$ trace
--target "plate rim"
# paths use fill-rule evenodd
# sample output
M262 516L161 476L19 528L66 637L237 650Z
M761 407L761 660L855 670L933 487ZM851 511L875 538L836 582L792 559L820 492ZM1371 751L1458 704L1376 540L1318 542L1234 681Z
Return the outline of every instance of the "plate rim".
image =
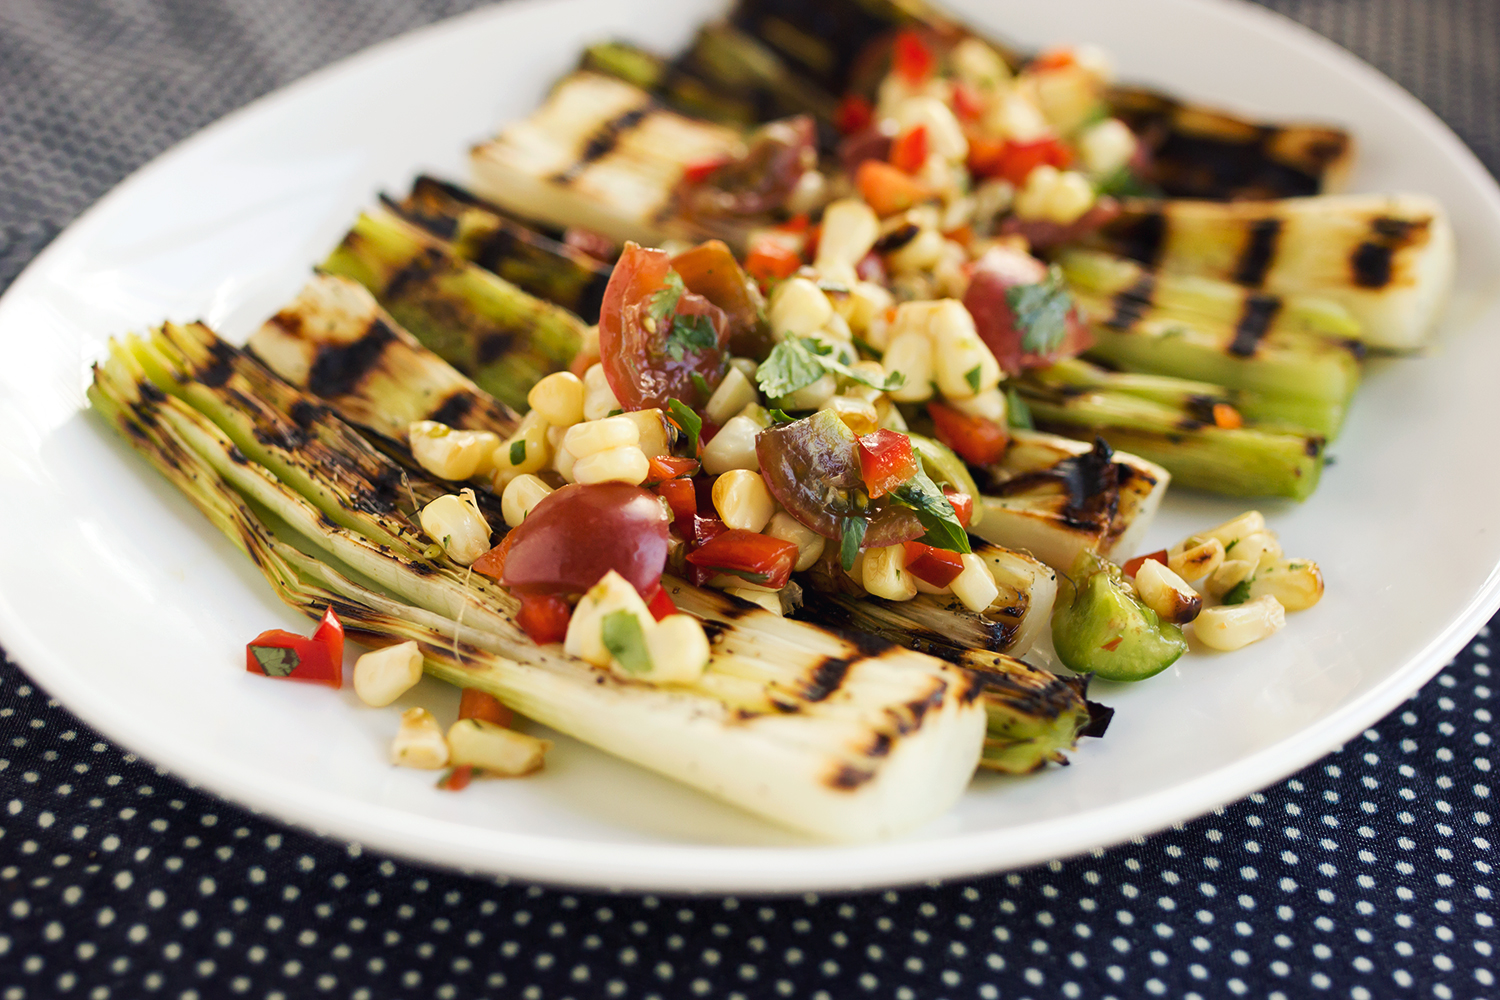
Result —
M684 844L613 844L606 863L577 848L582 841L490 830L393 807L340 799L331 805L313 790L284 786L236 762L201 763L172 733L146 732L91 692L85 680L0 603L0 641L15 664L86 724L118 745L163 767L193 787L296 827L425 863L568 886L637 891L782 893L875 888L999 872L1109 846L1192 819L1274 783L1349 741L1418 690L1467 644L1500 606L1500 567L1498 563L1461 611L1404 664L1350 703L1291 736L1205 775L1142 796L1082 813L1061 816L1005 831L976 831L941 837L942 851L929 841L887 841L874 844L773 847ZM130 198L135 187L157 169L254 116L262 115L341 74L431 37L459 32L468 21L511 17L523 10L551 5L552 0L508 0L403 32L329 63L230 112L155 155L77 216L17 276L0 299L2 316L54 259L69 251L69 235ZM1313 29L1249 0L1164 0L1224 16L1258 21L1306 58L1332 62L1408 119L1457 167L1500 223L1500 184L1445 121L1375 67Z

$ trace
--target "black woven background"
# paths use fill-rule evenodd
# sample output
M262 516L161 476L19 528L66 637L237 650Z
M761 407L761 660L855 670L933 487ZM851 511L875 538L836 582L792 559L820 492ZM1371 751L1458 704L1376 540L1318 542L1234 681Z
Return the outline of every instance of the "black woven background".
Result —
M973 882L841 897L675 899L574 893L424 869L294 831L197 792L91 734L0 655L0 1000L59 996L91 998L352 997L520 998L609 997L1268 997L1487 997L1496 995L1493 877L1491 656L1487 630L1414 699L1350 744L1292 779L1191 824L1108 851ZM367 44L475 5L437 0L234 0L3 0L0 4L0 289L78 213L140 164L227 111ZM1270 5L1330 36L1389 73L1447 120L1493 170L1500 166L1500 4L1490 0L1275 0Z

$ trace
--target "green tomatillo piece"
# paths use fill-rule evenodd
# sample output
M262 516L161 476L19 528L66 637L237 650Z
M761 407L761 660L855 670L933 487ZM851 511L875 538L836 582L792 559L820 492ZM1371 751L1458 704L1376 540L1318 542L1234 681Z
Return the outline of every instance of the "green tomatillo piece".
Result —
M1091 552L1085 552L1074 566L1071 576L1060 579L1058 599L1052 618L1054 646L1061 661L1073 671L1091 673L1108 680L1131 681L1147 678L1164 670L1188 650L1179 627L1164 622L1135 596L1119 567Z

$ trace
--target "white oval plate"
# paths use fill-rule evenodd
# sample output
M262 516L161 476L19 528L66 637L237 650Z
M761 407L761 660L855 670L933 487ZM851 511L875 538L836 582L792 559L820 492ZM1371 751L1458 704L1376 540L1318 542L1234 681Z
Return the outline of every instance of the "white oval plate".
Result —
M300 825L427 861L561 883L660 890L772 891L855 888L993 871L1105 845L1195 816L1296 770L1389 711L1445 663L1500 605L1500 471L1491 443L1500 438L1500 302L1500 192L1470 152L1415 100L1352 56L1290 22L1247 5L1186 0L964 1L961 14L1024 44L1101 41L1117 56L1123 77L1256 112L1346 122L1362 143L1356 189L1410 189L1435 193L1454 215L1462 255L1458 291L1438 345L1423 359L1373 364L1319 493L1305 504L1266 508L1290 553L1319 560L1328 578L1327 598L1270 640L1231 656L1193 654L1148 684L1094 688L1118 713L1107 739L1084 741L1071 766L1016 780L982 775L950 814L901 841L852 847L809 844L690 791L564 739L537 778L479 784L461 795L435 791L432 774L395 769L383 762L397 711L363 709L351 693L268 682L243 671L243 643L266 627L304 628L237 551L84 408L83 385L106 336L173 318L202 318L238 339L288 297L378 190L399 192L421 168L462 179L466 146L530 110L587 41L617 34L670 50L719 7L715 0L514 2L419 31L329 68L222 120L142 169L77 221L25 272L0 304L0 641L39 683L99 731L214 792ZM1174 494L1148 540L1155 549L1244 505ZM451 711L452 692L426 681L410 699Z

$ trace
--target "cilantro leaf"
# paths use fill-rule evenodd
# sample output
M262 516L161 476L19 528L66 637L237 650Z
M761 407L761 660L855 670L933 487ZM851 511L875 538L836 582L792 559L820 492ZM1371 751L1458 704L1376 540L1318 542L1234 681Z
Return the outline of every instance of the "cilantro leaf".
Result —
M1007 391L1006 399L1007 403L1007 423L1011 428L1034 429L1034 422L1028 405L1015 388L1011 387Z
M1234 586L1224 594L1221 602L1225 605L1236 605L1245 603L1250 597L1251 579L1247 578Z
M648 673L654 669L640 621L632 611L622 609L605 615L602 621L602 641L605 647L624 669L631 673Z
M689 351L712 349L718 346L717 334L711 320L705 315L688 316L680 315L673 317L664 345L664 350L674 360L681 361Z
M769 357L757 369L757 380L762 392L772 398L784 397L815 382L826 373L831 373L883 392L898 389L906 383L903 373L892 373L882 382L877 382L864 373L853 369L834 356L834 348L809 337L789 337L774 347Z
M787 423L794 422L795 419L780 409L776 408L771 408L766 411L774 423Z
M877 361L883 360L884 352L876 348L869 342L857 336L852 336L851 341L858 350Z
M698 454L699 442L702 426L702 419L694 410L676 398L670 398L668 402L668 409L671 420L681 430L689 436L691 445L691 453L694 457Z
M891 491L890 495L894 501L913 510L926 532L921 541L934 547L964 554L972 552L965 529L959 521L953 506L924 471L919 471L914 477Z
M713 389L701 373L694 371L690 373L690 379L705 401L705 402L713 396Z
M976 394L980 391L982 369L982 365L976 365L965 373L964 378L970 387L972 392Z
M647 304L646 315L658 324L666 323L675 314L677 306L686 289L680 275L674 270L669 270L663 287L652 295Z
M296 651L289 648L251 645L250 651L263 673L270 677L281 678L289 676L300 664L300 658Z
M1016 324L1022 332L1022 348L1026 353L1045 354L1059 347L1066 334L1066 317L1074 302L1064 283L1061 270L1053 265L1044 281L1032 284L1014 286L1006 290L1006 298L1015 316Z
M526 441L523 439L518 439L511 444L509 451L509 460L511 465L518 467L525 462L526 452Z
M868 525L867 519L863 517L844 517L841 527L841 544L840 559L843 569L847 571L852 570L859 553Z

